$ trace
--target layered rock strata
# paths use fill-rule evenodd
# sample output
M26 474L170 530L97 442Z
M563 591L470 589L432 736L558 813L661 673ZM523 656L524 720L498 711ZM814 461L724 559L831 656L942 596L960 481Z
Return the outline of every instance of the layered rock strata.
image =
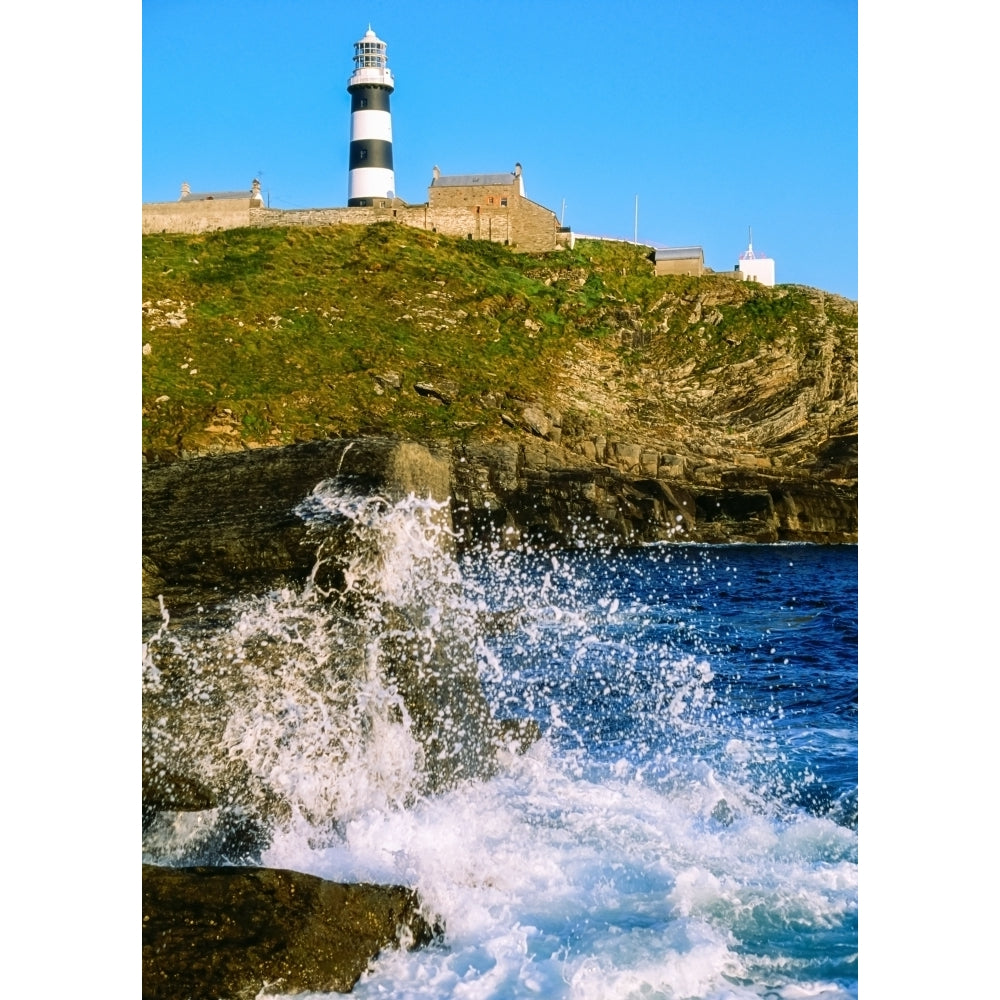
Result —
M450 501L450 512L461 546L495 542L509 546L520 540L553 545L624 544L666 540L704 542L856 542L858 529L856 481L787 474L745 466L719 466L712 477L676 477L670 463L638 453L635 471L625 473L617 463L598 463L551 442L450 446L365 438L352 441L336 440L226 454L149 467L143 469L143 611L148 627L156 627L161 594L169 607L211 602L280 581L304 581L315 561L315 547L294 508L324 479L336 478L360 493L390 490L396 495L416 494Z

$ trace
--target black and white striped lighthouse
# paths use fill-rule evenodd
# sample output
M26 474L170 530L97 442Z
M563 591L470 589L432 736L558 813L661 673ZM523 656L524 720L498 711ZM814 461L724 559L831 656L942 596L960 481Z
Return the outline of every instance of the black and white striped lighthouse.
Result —
M363 38L355 43L354 70L348 82L347 89L351 96L351 123L349 165L348 206L371 206L376 199L394 198L395 190L392 151L392 131L389 99L394 87L392 74L387 65L386 43L379 39L370 26Z

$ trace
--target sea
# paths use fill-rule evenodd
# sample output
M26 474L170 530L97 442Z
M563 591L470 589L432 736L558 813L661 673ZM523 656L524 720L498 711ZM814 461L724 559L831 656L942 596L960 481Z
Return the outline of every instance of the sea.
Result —
M163 626L143 645L143 684L153 693L180 660L200 679L188 692L193 720L199 704L226 704L226 718L204 727L206 759L220 747L283 804L254 860L339 881L393 883L414 887L444 936L429 948L384 952L353 989L358 998L774 1000L841 1000L858 997L858 555L856 546L658 543L561 548L487 545L456 537L431 500L356 497L327 482L297 512L321 533L325 524L347 525L358 547L341 568L341 589L355 596L345 604L314 576L303 587L243 596L190 628L163 609ZM537 739L501 746L491 773L458 778L435 788L425 777L434 765L390 676L388 629L399 638L401 608L409 650L473 673L496 717L521 721ZM217 816L209 812L161 817L143 839L144 860L171 865L196 861ZM468 749L461 716L448 710L439 722L456 754ZM233 680L225 699L215 697L222 673ZM317 567L329 556L317 540Z

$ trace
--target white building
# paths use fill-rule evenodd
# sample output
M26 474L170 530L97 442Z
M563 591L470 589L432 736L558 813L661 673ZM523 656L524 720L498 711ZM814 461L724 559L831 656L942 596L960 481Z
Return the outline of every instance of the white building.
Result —
M744 281L757 281L762 284L770 286L775 285L775 261L760 251L754 251L752 243L752 228L749 233L748 248L740 254L735 269L741 274Z

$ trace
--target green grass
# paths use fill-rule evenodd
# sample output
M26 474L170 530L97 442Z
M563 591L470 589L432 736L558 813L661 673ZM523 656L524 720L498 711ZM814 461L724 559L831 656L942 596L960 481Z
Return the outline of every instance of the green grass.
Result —
M575 249L542 255L520 254L490 242L455 239L387 223L366 226L231 230L195 235L158 234L143 237L143 450L150 460L169 460L202 447L205 428L226 425L245 444L272 444L359 433L465 437L495 426L506 395L544 399L560 369L559 361L581 339L602 346L624 364L673 364L690 357L706 368L748 356L777 339L799 338L803 352L817 313L814 291L788 286L765 288L718 277L655 277L644 247L580 240ZM415 393L415 382L448 382L453 400L446 406ZM704 313L721 313L714 324L688 321L699 297ZM846 302L838 322L856 330L856 310ZM392 372L402 380L401 390L385 387L377 378Z

